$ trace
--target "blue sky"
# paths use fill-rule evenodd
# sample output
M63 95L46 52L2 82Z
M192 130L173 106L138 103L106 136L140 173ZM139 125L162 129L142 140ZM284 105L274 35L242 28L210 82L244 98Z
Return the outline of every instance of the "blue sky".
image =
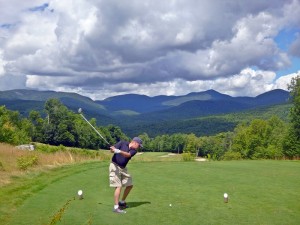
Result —
M188 0L176 0L168 1L152 0L136 1L102 0L79 0L75 2L71 0L51 0L47 1L33 0L22 1L16 0L7 1L0 0L0 90L19 89L30 89L75 92L96 99L103 99L111 96L132 93L151 96L162 95L180 95L212 89L233 96L254 96L277 88L286 89L292 77L300 75L300 0L254 0L250 1L222 0L204 0L200 1Z
M298 71L300 71L300 58L298 57L291 57L291 66L287 68L282 70L276 71L277 78L288 74L294 73Z
M292 28L288 29L285 29L281 30L277 36L274 39L280 49L287 52L289 49L292 43L295 42L300 34L300 28ZM296 71L300 71L300 59L299 57L291 56L291 66L290 66L285 69L277 71L276 72L277 77L284 76L284 75L292 73Z

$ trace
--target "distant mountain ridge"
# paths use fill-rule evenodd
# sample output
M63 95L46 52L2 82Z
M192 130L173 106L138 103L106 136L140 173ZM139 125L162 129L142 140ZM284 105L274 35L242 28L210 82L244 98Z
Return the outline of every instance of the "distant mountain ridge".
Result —
M130 94L111 97L104 100L98 100L94 101L87 97L74 93L48 91L20 90L0 91L0 105L4 105L9 109L18 111L23 115L27 115L32 110L43 111L44 103L50 98L57 98L72 111L77 112L78 108L82 108L84 113L87 118L96 118L98 124L103 125L114 124L124 128L127 133L136 135L135 130L145 131L150 127L158 127L162 123L171 128L169 129L175 129L176 124L190 119L237 112L254 109L260 107L266 107L274 105L287 104L289 97L289 92L280 89L276 89L262 94L255 97L233 97L218 92L214 90L209 90L201 92L195 92L180 96L159 96L151 97L144 95ZM163 127L166 131L168 127Z
M1 99L5 99L16 100L16 99L21 100L26 100L41 101L45 101L50 98L57 98L59 99L65 97L75 98L88 101L93 101L89 98L75 93L64 92L46 91L29 90L25 89L14 89L16 90L0 91L0 97Z
M132 112L132 115L138 115L156 113L160 115L164 114L173 113L178 114L178 111L185 111L194 116L196 114L223 113L261 106L265 106L286 103L289 97L289 92L279 89L273 90L254 97L232 97L228 95L222 94L214 90L209 90L201 92L195 92L180 96L160 96L150 97L145 95L129 94L111 97L104 100L98 100L94 101L87 97L75 93L48 91L25 90L19 89L16 90L0 91L0 104L5 102L8 106L15 101L26 103L34 104L35 101L40 104L50 98L57 98L68 107L71 109L83 108L88 112L95 114L104 114L108 116L126 116L128 112ZM194 114L190 112L194 110Z
M222 94L214 90L206 90L208 91L200 92L193 92L188 94L184 96L180 96L175 98L175 99L163 102L162 104L164 105L173 106L177 106L186 102L193 101L201 101L220 100L225 100L231 98L229 95Z
M170 108L171 107L178 106L186 102L198 100L206 101L209 100L220 100L222 99L233 98L231 97L212 90L201 92L196 92L190 93L186 95L180 96L167 96L163 95L151 97L144 95L130 94L111 97L101 101L95 101L98 103L106 107L108 110L113 111L131 110L140 113L145 113L158 111Z
M33 90L19 89L15 89L17 90L0 91L0 102L6 102L9 106L9 102L13 102L17 100L20 101L24 101L24 105L27 101L32 103L36 101L38 105L41 102L45 103L48 99L52 98L56 98L61 100L60 101L72 109L78 107L78 105L87 107L92 106L91 108L95 108L98 112L99 111L105 112L105 108L99 104L95 104L95 102L91 99L87 97L80 95L76 93L61 92L49 91L41 91Z
M95 101L102 105L112 112L116 112L124 110L130 110L140 114L151 113L157 113L162 114L163 112L168 113L172 113L175 111L182 110L185 108L200 108L207 109L209 103L214 108L220 108L220 113L236 110L240 110L260 106L266 106L276 104L286 103L289 97L289 92L280 89L276 89L254 97L232 97L228 95L222 94L214 90L210 90L202 92L196 92L181 96L160 96L150 97L143 95L136 95L132 94L128 95L115 96L101 101ZM226 102L229 108L222 112L222 106ZM230 110L230 103L234 109ZM213 104L222 105L221 106L213 106Z

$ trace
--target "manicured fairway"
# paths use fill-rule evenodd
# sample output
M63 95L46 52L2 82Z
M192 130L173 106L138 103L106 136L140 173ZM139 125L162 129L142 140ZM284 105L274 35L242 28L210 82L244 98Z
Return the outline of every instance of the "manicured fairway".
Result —
M14 192L26 195L26 199L19 196L19 205L14 213L7 212L11 217L5 224L27 225L42 224L50 224L51 220L62 210L60 224L80 225L85 224L158 224L245 224L299 224L300 218L300 163L288 161L233 161L231 162L131 162L128 167L134 178L135 186L128 200L127 214L120 215L112 212L113 202L113 190L108 187L108 162L97 162L67 167L53 171L47 175L41 175L32 180L25 180L24 184L28 183L23 192L17 189L4 188L1 192L1 196L9 202L13 201L7 197L8 193L15 198ZM83 189L84 197L83 201L77 198L78 189ZM223 195L226 191L229 195L229 203L223 203ZM0 206L2 210L5 205L1 200ZM32 188L35 184L37 188Z

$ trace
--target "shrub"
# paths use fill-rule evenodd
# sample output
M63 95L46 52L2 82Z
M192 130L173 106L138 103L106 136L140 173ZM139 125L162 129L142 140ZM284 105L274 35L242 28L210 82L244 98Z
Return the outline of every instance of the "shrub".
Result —
M48 145L41 144L37 144L39 145L36 145L36 151L44 152L48 153L52 152L51 151Z
M35 165L37 165L38 161L38 157L35 155L29 155L27 156L19 156L21 157L17 158L17 162L18 168L22 170L26 170L27 168L32 167Z
M46 144L39 144L37 145L36 146L36 151L38 151L46 153L54 153L60 151L64 151L66 149L63 145L57 146L53 146Z
M183 153L182 156L182 160L185 161L193 161L195 157L194 158L194 154L190 153Z
M228 151L224 154L223 159L224 160L241 160L242 158L242 156L240 152Z
M256 150L252 158L255 159L281 159L283 157L283 153L282 152L279 148L273 145L269 145L267 148L259 147L254 150Z
M0 171L5 171L4 167L1 161L0 163Z
M215 161L219 160L219 156L218 158L217 154L212 154L214 155L209 154L208 153L206 159L207 157L208 161Z
M60 151L66 151L66 147L63 145L61 144L56 148Z

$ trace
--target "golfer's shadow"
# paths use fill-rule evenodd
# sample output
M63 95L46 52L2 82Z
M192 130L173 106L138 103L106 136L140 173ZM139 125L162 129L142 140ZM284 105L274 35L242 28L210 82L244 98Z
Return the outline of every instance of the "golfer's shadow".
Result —
M129 208L131 208L138 207L145 204L150 204L152 203L148 201L145 201L141 202L127 202L128 209Z

